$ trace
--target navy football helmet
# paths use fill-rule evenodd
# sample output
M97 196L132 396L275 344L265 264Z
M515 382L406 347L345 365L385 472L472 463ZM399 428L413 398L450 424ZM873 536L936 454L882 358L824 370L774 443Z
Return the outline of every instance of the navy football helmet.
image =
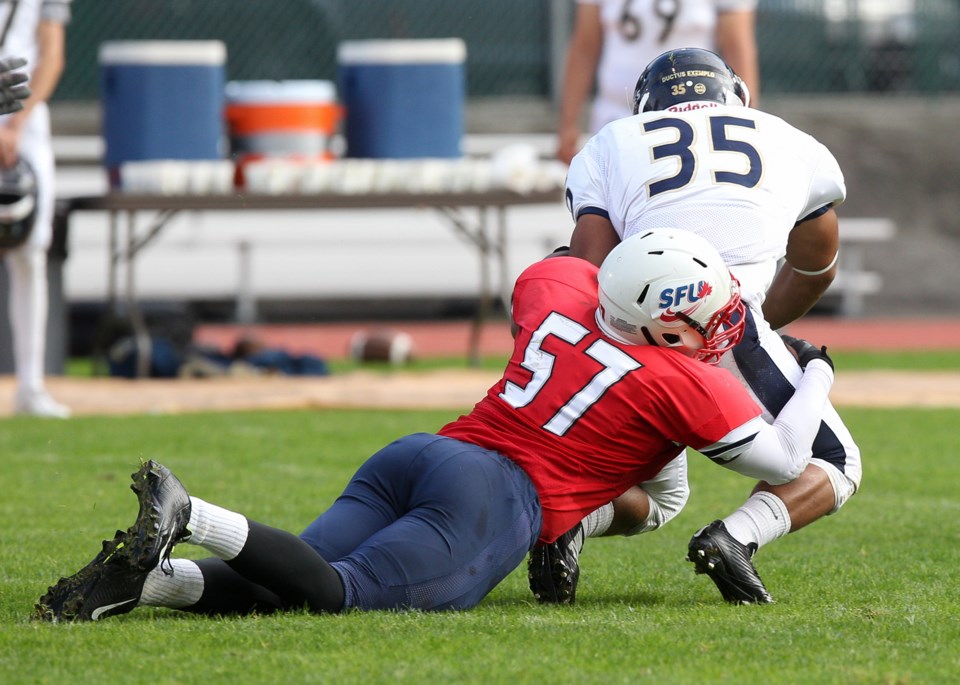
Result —
M665 52L649 63L638 80L634 95L634 114L649 111L661 111L679 103L699 101L709 101L725 104L749 106L750 100L749 90L743 81L723 60L720 56L708 50L697 48L684 48Z
M26 242L33 228L38 200L37 181L33 169L22 157L14 166L0 169L0 251L17 248Z

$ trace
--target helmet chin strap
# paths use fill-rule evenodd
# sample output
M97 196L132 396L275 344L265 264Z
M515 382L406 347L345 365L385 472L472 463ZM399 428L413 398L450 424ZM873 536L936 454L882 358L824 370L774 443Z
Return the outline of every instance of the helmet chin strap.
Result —
M749 107L751 102L751 93L745 81L739 76L733 73L734 83L740 89L742 98L740 100L741 104L746 107Z

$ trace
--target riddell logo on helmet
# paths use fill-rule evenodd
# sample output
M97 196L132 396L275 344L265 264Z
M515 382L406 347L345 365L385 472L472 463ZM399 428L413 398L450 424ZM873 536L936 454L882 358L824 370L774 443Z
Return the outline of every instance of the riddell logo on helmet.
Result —
M693 111L706 108L712 108L720 106L720 103L709 101L699 101L695 102L679 103L668 107L666 111L675 112L680 112Z

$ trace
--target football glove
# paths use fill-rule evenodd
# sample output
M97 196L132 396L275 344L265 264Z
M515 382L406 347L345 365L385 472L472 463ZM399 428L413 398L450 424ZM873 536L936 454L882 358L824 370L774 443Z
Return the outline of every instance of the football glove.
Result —
M817 347L805 340L793 337L785 334L781 334L781 338L787 346L791 348L796 354L799 365L804 369L811 360L820 359L824 361L834 370L834 365L832 359L828 356L826 346Z
M18 111L23 108L23 100L30 96L31 90L24 84L28 79L28 74L23 71L16 71L26 65L26 60L18 57L0 58L0 114L6 114Z

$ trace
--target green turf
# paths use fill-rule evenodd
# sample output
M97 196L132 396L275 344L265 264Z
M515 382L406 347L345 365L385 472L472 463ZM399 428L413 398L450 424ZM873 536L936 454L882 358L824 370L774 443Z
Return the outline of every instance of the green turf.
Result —
M946 350L877 351L828 351L835 362L839 371L854 371L878 369L909 371L960 371L960 354L956 349Z
M751 483L692 454L688 507L664 530L634 538L589 541L582 558L583 576L577 607L541 607L532 602L520 568L473 611L433 615L389 612L320 617L298 614L252 618L211 619L147 608L97 624L47 625L30 621L33 602L59 575L74 572L94 555L101 539L130 524L137 512L128 477L142 459L153 458L173 468L194 494L270 524L298 531L333 500L360 461L392 438L417 430L435 430L458 412L301 411L73 419L65 423L23 418L0 420L3 496L0 500L0 683L431 683L452 682L519 683L948 683L960 673L960 635L956 570L960 565L960 504L955 491L960 478L956 433L958 410L843 410L864 451L865 473L862 490L841 513L762 549L756 564L779 603L763 608L724 605L713 585L683 561L687 539L701 525L739 505ZM182 544L174 556L197 556L195 549Z

